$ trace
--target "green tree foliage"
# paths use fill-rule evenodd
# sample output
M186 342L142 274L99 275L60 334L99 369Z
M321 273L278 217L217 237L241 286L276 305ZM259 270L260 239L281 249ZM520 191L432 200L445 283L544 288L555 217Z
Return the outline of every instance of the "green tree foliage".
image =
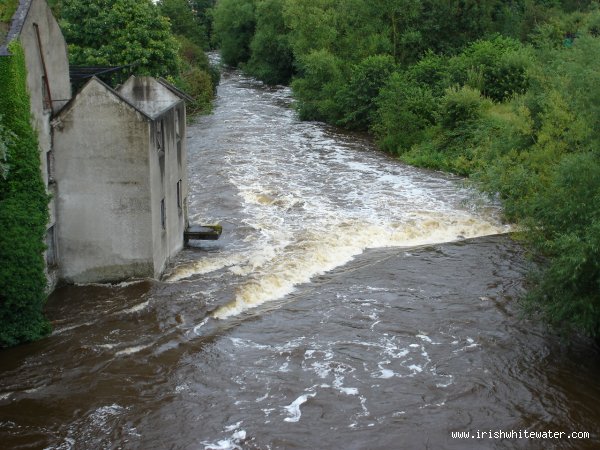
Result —
M255 5L253 0L220 0L216 5L213 12L213 36L220 49L221 55L224 63L231 66L235 67L242 63L246 63L251 58L250 44L254 35L256 23L255 14Z
M256 7L256 29L250 45L251 57L247 66L247 72L269 84L284 84L289 82L293 74L293 58L292 51L289 41L288 30L284 22L283 13L284 0L257 0Z
M460 84L468 84L480 90L482 94L496 101L502 101L516 94L525 92L528 82L526 72L531 55L526 52L521 43L511 38L496 36L492 39L475 41L456 57L450 60L454 81Z
M220 74L217 68L211 66L205 52L198 46L184 36L177 36L180 43L180 55L183 62L180 75L172 80L178 87L190 95L194 100L186 105L187 109L188 115L194 115L200 113L205 113L210 111L216 88L219 82Z
M11 19L18 6L18 0L4 0L0 5L0 22L9 23Z
M337 124L347 128L366 131L377 108L376 99L380 90L387 81L396 68L394 57L387 55L374 55L365 59L353 67L347 84L342 87L337 96L338 102L344 114Z
M540 311L544 318L558 329L569 332L574 329L595 337L600 336L600 158L597 153L588 152L568 155L561 159L544 191L537 191L531 202L529 219L534 241L549 260L535 280L535 287L528 295L526 304L531 311Z
M46 286L44 254L45 247L44 242L48 212L48 198L39 168L40 163L37 136L30 123L30 106L26 83L26 73L23 49L14 40L9 46L12 56L0 58L0 85L5 87L0 94L0 110L4 112L0 127L10 131L13 136L5 142L10 170L6 178L0 177L0 257L2 263L0 267L0 346L8 346L36 339L47 334L51 328L42 313Z
M325 49L311 52L300 59L301 74L291 83L297 100L297 106L300 117L304 120L319 120L335 122L341 118L343 112L336 100L340 88L343 84L345 79L342 69L342 61Z
M197 21L201 24L202 28L206 33L206 42L211 46L212 42L211 37L213 33L213 19L212 14L216 1L217 0L189 0L190 5L193 12L195 16Z
M399 73L394 73L379 94L375 119L371 129L375 136L380 147L390 153L399 155L407 151L414 145L422 141L426 130L435 123L437 103L431 89L427 86L410 79L407 74Z
M69 55L71 63L75 65L84 65L131 66L131 72L156 76L166 76L177 73L179 69L179 60L177 50L177 42L171 34L169 20L161 16L158 8L149 0L63 0L60 23L65 38L69 45Z
M203 49L207 49L209 44L207 31L204 24L192 9L192 6L188 0L159 0L157 3L160 13L165 17L169 18L173 34L185 37Z

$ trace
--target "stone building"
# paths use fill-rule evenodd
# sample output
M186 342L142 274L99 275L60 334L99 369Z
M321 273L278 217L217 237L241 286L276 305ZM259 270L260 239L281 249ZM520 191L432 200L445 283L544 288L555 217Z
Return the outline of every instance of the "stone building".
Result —
M14 15L7 35L3 44L0 48L0 57L9 57L10 53L6 45L13 40L19 40L25 55L27 70L27 85L30 96L31 114L34 128L37 132L40 150L40 164L41 172L51 198L49 209L50 220L47 226L46 243L48 247L46 255L50 288L55 285L59 276L56 240L55 187L52 165L53 159L53 151L50 119L71 99L71 87L69 77L69 66L67 54L67 46L59 26L45 0L21 0Z
M24 51L27 70L27 85L31 99L32 122L38 134L40 149L40 168L52 199L50 203L50 219L47 229L47 264L50 289L54 287L58 279L79 283L112 281L133 277L158 277L171 257L183 247L184 229L187 224L187 158L185 144L185 94L164 81L147 77L131 78L116 90L94 77L72 98L66 42L46 0L20 0L5 40L0 37L0 57L11 55L6 44L15 39L19 39Z
M81 283L116 280L131 277L158 277L164 269L167 261L183 247L183 235L187 220L187 172L185 140L185 111L184 96L167 83L148 77L132 77L116 91L93 77L57 115L53 122L57 192L58 242L62 278L68 281Z

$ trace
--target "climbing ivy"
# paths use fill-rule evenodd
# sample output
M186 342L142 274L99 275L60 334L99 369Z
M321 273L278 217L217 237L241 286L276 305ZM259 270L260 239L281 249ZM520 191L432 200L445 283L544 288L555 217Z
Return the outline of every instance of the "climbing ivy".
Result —
M0 348L34 340L47 334L50 330L50 325L43 315L46 285L44 253L45 247L44 241L48 216L48 198L41 174L37 136L30 122L30 101L26 85L26 70L23 50L16 40L8 45L12 56L0 57L0 109L3 113L0 125L11 132L12 138L6 142L6 157L9 168L6 178L0 176Z

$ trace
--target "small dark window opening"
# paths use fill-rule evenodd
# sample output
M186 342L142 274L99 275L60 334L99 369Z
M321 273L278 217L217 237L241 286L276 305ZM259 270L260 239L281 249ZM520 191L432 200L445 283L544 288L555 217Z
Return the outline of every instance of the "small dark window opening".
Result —
M160 205L161 211L161 226L164 231L166 228L166 215L165 204L165 200L164 197L161 201Z
M54 175L54 161L52 149L46 153L46 165L48 184L52 184L55 182Z
M178 109L176 109L175 122L176 138L177 158L179 166L181 166L182 160L182 149L181 128L181 121L180 119L181 115L181 111Z
M46 238L46 247L47 245L46 254L46 262L49 267L53 267L57 265L56 237L55 234L55 226L51 226L47 231Z
M182 211L183 202L182 204L182 180L179 180L177 183L176 189L177 199L177 204L179 211L180 215Z
M181 121L180 118L180 110L178 109L176 109L175 113L175 124L176 138L179 140L181 137L181 130L180 125Z
M155 125L157 125L156 134L156 143L159 154L164 154L165 147L164 142L164 128L163 121L161 120Z

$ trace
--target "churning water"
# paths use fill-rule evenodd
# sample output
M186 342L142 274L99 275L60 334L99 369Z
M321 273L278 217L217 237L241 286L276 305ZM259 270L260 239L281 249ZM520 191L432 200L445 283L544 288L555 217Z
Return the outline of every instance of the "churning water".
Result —
M293 111L289 89L265 87L233 71L222 81L214 114L200 119L188 128L191 222L220 222L224 229L222 239L183 251L160 282L148 280L112 285L70 286L55 292L47 309L56 326L53 335L43 341L0 353L0 441L5 448L247 449L598 448L600 416L600 359L597 349L586 340L568 347L538 326L520 317L514 300L521 294L526 264L521 249L504 234L509 228L498 220L496 206L479 197L453 177L407 167L375 151L366 136L343 133L319 123L298 122ZM452 431L548 431L589 431L590 439L533 440L523 439L451 439Z

